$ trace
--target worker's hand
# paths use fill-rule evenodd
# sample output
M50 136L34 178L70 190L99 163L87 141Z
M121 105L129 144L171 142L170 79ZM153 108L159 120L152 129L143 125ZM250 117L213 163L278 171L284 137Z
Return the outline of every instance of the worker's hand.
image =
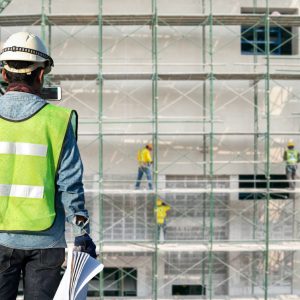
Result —
M86 233L86 234L79 236L75 237L74 245L77 247L80 247L82 252L88 253L91 257L95 258L97 257L96 252L96 247L93 241L90 236Z

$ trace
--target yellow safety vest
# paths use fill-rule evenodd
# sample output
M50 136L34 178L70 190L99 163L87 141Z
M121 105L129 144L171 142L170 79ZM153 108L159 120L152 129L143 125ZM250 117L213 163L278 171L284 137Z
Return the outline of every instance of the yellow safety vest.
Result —
M287 149L286 151L287 155L287 164L290 165L296 165L298 161L298 151L296 150L291 150Z
M76 113L68 109L47 104L39 111L28 119L17 121L13 121L0 118L0 231L13 232L35 232L49 229L53 225L56 215L55 202L56 180L57 173L59 166L59 161L64 140L69 123Z

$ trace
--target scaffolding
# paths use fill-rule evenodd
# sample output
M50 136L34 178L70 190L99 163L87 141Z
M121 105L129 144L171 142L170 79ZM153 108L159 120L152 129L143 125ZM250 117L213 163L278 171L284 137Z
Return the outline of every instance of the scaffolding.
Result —
M287 179L271 179L274 174L284 175L282 149L290 137L300 142L297 124L299 116L293 103L299 102L298 83L300 76L297 52L299 19L298 11L300 3L289 3L290 10L275 0L232 1L227 4L220 0L186 1L192 12L184 13L174 5L182 1L151 0L136 2L137 10L127 1L97 0L92 3L87 14L83 1L73 1L74 9L54 0L41 0L39 6L24 12L18 7L19 0L6 1L0 18L1 42L12 32L26 29L39 32L48 45L56 65L54 72L47 77L47 84L62 84L64 99L60 104L77 109L79 114L79 144L86 171L85 182L87 203L91 216L92 237L97 241L97 252L106 267L122 270L122 274L113 280L102 273L91 286L91 295L101 299L117 296L129 299L187 299L187 295L174 293L174 286L201 286L201 294L194 294L197 298L218 299L262 298L266 300L278 297L300 297L299 233L299 185L290 191ZM147 142L153 143L153 174L154 190L135 190L136 151ZM274 26L285 31L291 27L295 54L289 57L277 57L271 48L270 31ZM230 56L230 48L239 47L244 38L241 32L242 25L250 29L262 27L265 35L263 55L256 43L252 55L242 56L239 49ZM163 241L159 240L154 213L158 196L171 205L167 238ZM135 280L136 295L125 294L124 277ZM254 176L245 180L251 187L241 187L241 174ZM241 9L246 1L252 12L243 13ZM225 13L219 7L232 5ZM126 14L123 10L126 3L130 8ZM257 179L257 175L264 175L265 179ZM281 10L288 13L272 14ZM73 234L68 232L70 243ZM137 274L127 268L137 269Z

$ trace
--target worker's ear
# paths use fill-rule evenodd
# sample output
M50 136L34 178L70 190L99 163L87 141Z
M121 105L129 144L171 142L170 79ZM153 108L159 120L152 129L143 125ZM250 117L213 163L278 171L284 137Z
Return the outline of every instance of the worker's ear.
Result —
M37 78L38 83L41 84L43 83L44 79L44 71L45 71L42 67L39 71Z
M7 76L6 71L3 67L2 72L2 77L4 81L8 83L8 79Z

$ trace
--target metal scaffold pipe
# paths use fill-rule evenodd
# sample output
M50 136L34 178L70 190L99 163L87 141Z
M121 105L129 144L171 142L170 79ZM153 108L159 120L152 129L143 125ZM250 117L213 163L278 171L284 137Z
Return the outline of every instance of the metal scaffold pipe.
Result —
M98 130L99 134L98 139L98 163L99 181L98 185L99 189L103 188L103 139L103 121L102 123L103 115L103 53L103 0L98 0L98 79ZM99 213L99 256L101 261L103 262L104 232L104 195L100 193L98 197ZM101 300L104 299L104 272L101 272L99 276L99 295Z
M259 140L259 134L258 136L259 128L259 123L258 100L258 88L257 81L254 81L253 84L254 89L253 93L254 99L254 133L257 133L252 137L254 138L253 159L256 162L259 158L259 146L258 148ZM258 204L256 200L257 196L255 194L255 198L253 203L252 224L253 222L252 236L254 240L256 237L257 226L257 222ZM251 293L253 296L255 287L254 285L256 273L255 272L255 268L254 263L251 268L251 275L252 279L251 286ZM254 73L256 72L258 59L257 58L257 47L254 47L253 63ZM258 165L253 163L253 168L255 179L258 173ZM256 13L257 0L253 0L254 13ZM258 31L254 30L254 40L257 40L257 32ZM254 182L254 189L258 185Z
M152 24L151 28L152 36L152 129L153 157L153 175L154 193L151 198L152 198L154 210L157 211L157 202L156 204L158 185L158 124L158 56L158 43L157 39L158 39L157 33L158 27L157 0L152 0ZM154 250L152 261L152 300L158 300L158 262L159 256L158 240L159 236L158 231L158 225L156 221L156 217L154 213L154 223L155 223L153 235L155 252Z
M266 121L267 135L265 141L265 161L266 159L265 168L265 176L267 179L267 191L271 190L270 189L270 128L270 15L269 0L266 0L265 23L265 42L266 65L265 86L265 101L266 117ZM264 265L264 299L268 300L268 293L269 271L269 215L270 195L268 192L265 196L265 249L264 253L265 258Z
M201 72L206 72L207 63L206 52L206 27L202 25L202 68ZM207 137L205 134L202 138L203 158L202 157L203 165L203 176L207 177L207 151L206 153L207 145ZM207 82L203 80L202 87L203 85L202 92L202 101L203 103L202 107L203 120L206 120L207 116L206 117L207 111L207 104L206 100L207 94ZM204 253L202 254L201 275L201 284L203 288L206 284L206 280L205 265L206 263L205 258L206 254ZM205 216L202 220L202 236L205 237L206 220ZM207 200L207 196L205 193L202 208L203 211L206 211L207 207L206 208ZM206 7L205 0L202 0L202 14L205 14ZM205 133L206 129L206 125L204 121L202 124L202 129Z
M213 38L213 0L210 0L209 5L209 38L208 48L210 68L209 73L209 114L210 124L209 147L209 161L210 159L209 168L209 174L210 180L213 180L214 174L214 153L213 149L214 143L214 84L214 70L213 61L214 57ZM214 188L212 183L210 187L209 202L209 242L208 263L209 271L208 278L209 282L208 287L209 294L208 296L210 300L214 297L213 277L213 273L214 255L212 250L214 241L214 211L215 207L214 198Z

